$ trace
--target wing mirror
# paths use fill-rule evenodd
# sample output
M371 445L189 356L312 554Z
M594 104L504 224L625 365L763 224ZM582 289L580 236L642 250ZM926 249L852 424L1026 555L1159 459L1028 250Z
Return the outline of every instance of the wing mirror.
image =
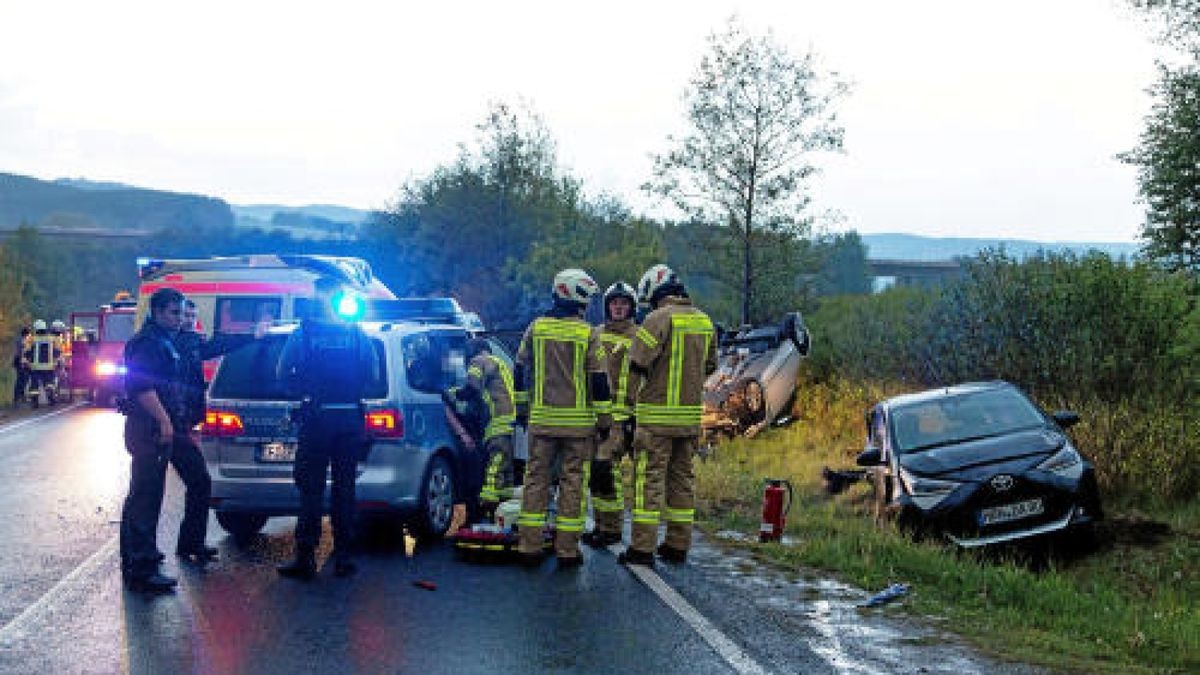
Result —
M876 447L868 447L859 453L856 459L857 466L876 466L882 464L882 458L880 449Z
M1053 413L1052 417L1058 425L1064 428L1068 428L1080 422L1081 418L1075 411L1060 410Z

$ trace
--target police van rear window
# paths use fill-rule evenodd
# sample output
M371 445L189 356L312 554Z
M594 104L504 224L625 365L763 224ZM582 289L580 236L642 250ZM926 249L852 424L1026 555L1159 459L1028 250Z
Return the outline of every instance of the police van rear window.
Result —
M271 335L234 351L225 356L208 393L212 398L258 400L288 400L283 381L278 377L277 367L286 339L286 335ZM367 399L385 399L388 393L386 355L384 345L380 340L371 338L370 342L375 349L380 362L379 378L369 383L366 394Z

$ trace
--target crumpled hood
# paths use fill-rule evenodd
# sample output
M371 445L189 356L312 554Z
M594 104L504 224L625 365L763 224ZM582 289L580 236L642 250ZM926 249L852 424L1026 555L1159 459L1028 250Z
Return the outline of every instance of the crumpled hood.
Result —
M983 480L999 472L1010 473L1020 473L1034 467L1065 444L1067 438L1058 431L1046 427L919 451L898 457L900 465L911 472L926 476L972 481Z

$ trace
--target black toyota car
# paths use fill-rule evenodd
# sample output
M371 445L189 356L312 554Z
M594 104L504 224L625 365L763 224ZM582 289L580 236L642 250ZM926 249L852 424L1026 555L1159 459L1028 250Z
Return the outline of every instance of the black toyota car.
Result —
M1047 415L1013 384L1000 381L964 384L886 399L867 412L867 448L857 457L876 487L877 514L894 513L902 526L942 532L961 547L971 548L1053 533L1076 533L1087 539L1093 523L1102 516L1093 467L1074 446L1064 430L1079 421L1079 415L1065 410Z

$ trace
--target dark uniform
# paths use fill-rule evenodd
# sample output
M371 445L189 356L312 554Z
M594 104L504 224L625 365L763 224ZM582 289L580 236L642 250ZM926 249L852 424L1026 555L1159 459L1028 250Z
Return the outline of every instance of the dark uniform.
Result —
M123 573L128 580L142 579L156 572L159 554L156 544L156 533L165 485L165 473L168 462L173 466L186 488L185 507L177 543L177 553L187 555L204 554L211 481L201 455L191 435L183 388L184 363L170 333L150 320L126 345L124 355L126 367L125 390L129 405L125 428L125 446L132 456L130 484L122 515L120 543ZM152 389L170 418L175 433L172 439L160 439L155 419L137 401L137 396Z
M280 372L292 393L305 399L293 476L300 493L301 506L295 533L298 558L310 558L319 542L326 476L331 466L332 486L330 506L336 559L347 562L353 534L356 468L367 447L362 401L370 384L379 373L376 352L358 325L306 319L289 337L280 362Z
M241 335L219 334L209 338L200 333L189 330L182 330L174 335L174 343L183 363L183 392L188 430L203 421L206 405L205 395L207 389L203 369L204 361L220 356L249 343L255 339L252 335Z

